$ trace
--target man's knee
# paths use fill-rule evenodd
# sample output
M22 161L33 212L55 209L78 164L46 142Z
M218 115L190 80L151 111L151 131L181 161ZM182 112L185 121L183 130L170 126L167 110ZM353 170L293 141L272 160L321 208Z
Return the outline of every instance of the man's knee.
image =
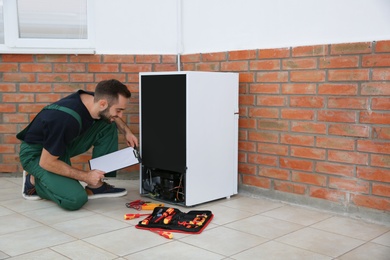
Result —
M83 190L84 191L72 194L72 198L70 199L59 201L58 205L63 208L67 210L72 211L78 210L84 206L88 200L88 196L86 192Z

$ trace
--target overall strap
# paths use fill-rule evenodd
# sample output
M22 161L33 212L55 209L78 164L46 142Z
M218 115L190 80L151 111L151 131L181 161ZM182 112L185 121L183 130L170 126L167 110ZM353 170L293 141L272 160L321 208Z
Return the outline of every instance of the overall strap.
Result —
M81 131L82 127L82 123L80 115L78 113L71 109L66 107L60 106L56 104L52 104L43 108L43 109L54 110L58 110L69 114L75 118L78 121L79 125L79 134Z

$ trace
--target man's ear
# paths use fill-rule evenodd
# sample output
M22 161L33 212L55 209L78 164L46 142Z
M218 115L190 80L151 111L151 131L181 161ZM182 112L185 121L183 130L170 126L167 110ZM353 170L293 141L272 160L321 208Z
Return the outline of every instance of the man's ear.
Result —
M108 101L105 99L100 99L98 102L100 112L101 111L105 110L108 106Z

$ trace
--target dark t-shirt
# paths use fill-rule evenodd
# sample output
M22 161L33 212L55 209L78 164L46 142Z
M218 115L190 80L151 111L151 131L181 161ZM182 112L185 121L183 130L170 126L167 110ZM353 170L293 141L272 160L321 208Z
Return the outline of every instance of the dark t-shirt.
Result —
M67 146L78 136L85 132L89 128L93 125L94 121L89 112L81 100L80 94L85 94L94 95L94 93L80 90L54 103L55 104L69 108L73 110L80 115L82 123L82 127L80 132L80 126L77 120L71 115L63 111L46 109L41 111L36 117L25 135L24 140L25 142L33 144L41 144L52 156L60 156L64 154Z

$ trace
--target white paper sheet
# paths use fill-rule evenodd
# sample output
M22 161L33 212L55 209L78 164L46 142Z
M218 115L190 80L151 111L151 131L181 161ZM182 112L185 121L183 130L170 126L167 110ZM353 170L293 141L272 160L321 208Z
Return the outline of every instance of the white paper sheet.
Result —
M136 157L134 153L134 149L132 147L129 147L122 149L112 153L99 157L92 159L89 161L90 167L91 170L96 169L106 172L106 173L124 168L135 164L139 163L139 161L137 157Z

